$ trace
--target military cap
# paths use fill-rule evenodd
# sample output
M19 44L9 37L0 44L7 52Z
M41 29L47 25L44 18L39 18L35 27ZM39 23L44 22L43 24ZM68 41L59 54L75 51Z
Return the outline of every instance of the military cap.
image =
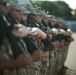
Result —
M61 23L65 24L66 26L66 21L65 23L64 19L60 18L57 17L57 20Z
M29 14L30 12L25 9L24 7L17 3L12 3L10 6L11 8L21 11L25 14Z
M6 6L10 6L10 4L14 1L10 0L0 0L0 2L5 4Z
M35 11L37 12L41 12L41 7L35 7Z
M30 14L30 11L29 11L25 8L23 12L23 14Z
M35 10L31 13L35 15L40 15L41 17L41 14L37 12Z
M47 15L47 19L52 20L53 20L52 17L52 15Z
M18 0L11 0L14 1L16 3L18 3Z
M42 17L46 18L47 16L45 10L44 10L40 12L42 16Z
M43 18L44 16L46 19L48 15L45 10L41 10L41 7L37 7L36 6L35 11L41 14Z
M46 10L44 10L40 11L40 12L42 16L43 17L49 20L50 20L50 19L49 15L44 11Z
M38 15L42 15L40 13L36 11L36 8L32 7L29 5L27 5L26 8L29 12L30 11L31 14Z
M37 14L42 16L41 7L36 7L35 10Z
M56 16L52 15L51 14L51 19L50 20L55 22L59 22L59 21Z

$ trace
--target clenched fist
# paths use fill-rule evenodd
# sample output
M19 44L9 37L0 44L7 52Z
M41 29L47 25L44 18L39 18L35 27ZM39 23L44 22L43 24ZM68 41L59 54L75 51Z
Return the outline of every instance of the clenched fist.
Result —
M52 32L54 35L58 35L58 32L56 28L52 28Z
M72 34L72 33L71 29L67 29L67 31L71 36Z
M44 59L44 52L41 50L36 50L31 56L32 60L35 62L41 60L43 57Z
M33 37L41 39L45 39L47 37L46 33L45 33L41 30L39 28L33 27L31 30L29 35Z
M19 24L15 25L15 26L12 32L14 36L19 37L25 37L29 35L29 29L23 25L22 24Z

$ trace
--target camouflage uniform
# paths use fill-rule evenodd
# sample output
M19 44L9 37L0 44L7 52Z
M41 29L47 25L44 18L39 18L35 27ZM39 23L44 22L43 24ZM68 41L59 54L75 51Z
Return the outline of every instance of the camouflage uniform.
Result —
M13 59L13 55L12 50L10 44L5 36L4 37L2 40L2 43L0 45L0 61L7 61ZM24 68L17 68L13 69L5 69L1 71L0 72L1 75L26 75L27 70ZM19 37L20 41L18 41L19 46L23 49L25 54L29 54L26 48L26 43L25 45L24 41L20 38ZM2 33L0 33L0 34L4 34ZM7 22L8 22L8 21L7 20ZM1 31L0 30L0 32L1 32ZM0 37L1 37L1 36L0 35ZM1 39L0 38L0 40L1 40ZM29 70L29 72L30 72L30 71Z
M30 69L30 71L31 75L40 75L40 69L42 66L41 60L40 60L36 62L33 62L29 69ZM38 47L41 48L42 44L40 40L36 39L34 39L35 42Z
M2 43L0 47L0 61L5 61L13 59L13 57L12 54L13 56L12 51L10 45L6 38L4 38ZM27 71L25 68L21 69L17 68L19 69L7 69L0 72L3 72L3 75L26 75L26 71ZM22 42L23 44L25 48L27 47L26 46L22 40ZM28 53L26 49L25 54L26 53ZM19 44L21 47L20 43ZM2 75L2 74L1 73L1 75Z
M54 50L49 52L49 64L48 68L47 75L54 75L55 73L55 69L56 59L55 50L56 50L58 49L54 49Z
M49 52L45 52L45 58L44 58L41 60L42 66L40 69L40 71L41 75L47 75L47 72L48 68L47 70L49 63Z
M47 75L57 75L61 69L64 64L65 61L67 56L68 50L68 46L58 49L56 49L53 51L49 53L49 58L50 56L49 60L49 63Z
M13 59L12 54L11 48L9 43L8 42L6 38L4 38L2 43L0 47L0 61L3 61ZM9 69L1 71L3 72L3 75L11 75L9 74L13 75L16 75L16 70L10 69L12 70L7 70Z
M34 62L30 65L28 66L30 67L26 67L28 68L21 70L25 72L24 75L40 75L40 71L41 63L40 61L36 62ZM14 10L16 7L14 6L13 6ZM22 10L21 9L17 7L18 9ZM18 21L17 21L17 22L21 23ZM26 12L25 13L26 15ZM24 43L25 43L25 42L24 41Z

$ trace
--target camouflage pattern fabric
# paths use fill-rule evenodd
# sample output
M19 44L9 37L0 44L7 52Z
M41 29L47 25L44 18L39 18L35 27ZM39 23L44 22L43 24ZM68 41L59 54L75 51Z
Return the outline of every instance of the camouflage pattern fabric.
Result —
M49 52L49 64L47 72L47 75L54 75L55 71L54 73L55 69L55 64L56 60L55 51L56 50L58 49L54 49L54 50Z
M1 46L0 47L0 61L3 61L13 59L13 57L12 54L13 56L12 52L11 47L9 43L6 38L4 38ZM23 69L8 69L0 71L0 75L26 75L27 70L25 68ZM26 45L23 43L25 47L26 49ZM27 50L26 52L28 53ZM30 71L29 70L29 72L30 72Z
M48 70L47 75L57 75L64 64L65 61L67 56L68 50L69 47L68 46L61 48L53 50L55 51L50 52L50 56Z
M42 64L42 66L40 70L40 72L41 74L39 75L46 75L47 73L49 62L49 51L44 53L45 54L45 58L44 58L41 60Z

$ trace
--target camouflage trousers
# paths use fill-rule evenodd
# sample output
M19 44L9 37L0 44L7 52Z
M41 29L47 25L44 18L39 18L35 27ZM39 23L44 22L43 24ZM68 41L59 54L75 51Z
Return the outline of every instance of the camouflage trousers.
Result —
M44 58L41 60L37 62L33 62L32 65L31 65L27 68L25 70L25 74L24 75L47 75L47 73L49 62L49 52L45 52L45 58ZM20 74L22 75L24 74ZM23 71L23 70L22 69L22 71Z
M65 47L56 49L53 51L49 53L49 58L50 56L49 61L48 71L46 75L57 75L60 70L64 64L65 61L67 56L68 50L69 47L67 46Z
M41 61L42 65L40 69L40 75L47 75L47 72L49 64L49 51L47 52L45 52L45 59L44 57Z
M49 52L45 52L45 58L38 62L32 64L34 65L30 66L31 68L30 69L30 73L34 75L57 75L60 70L64 64L64 62L65 62L68 51L68 46L62 48L58 48L54 50ZM25 75L29 75L31 74L27 74Z
M61 68L63 66L66 59L66 58L68 51L68 47L69 46L58 49L52 50L54 51L46 52L45 55L46 55L45 58L40 61L32 63L33 64L28 67L24 69L10 70L5 70L0 72L1 75L3 74L4 75L11 75L9 74L14 75L57 75L57 74Z
M59 50L58 49L54 49L54 50L49 52L49 64L48 68L47 73L46 75L54 75L55 70L56 58L55 50Z

